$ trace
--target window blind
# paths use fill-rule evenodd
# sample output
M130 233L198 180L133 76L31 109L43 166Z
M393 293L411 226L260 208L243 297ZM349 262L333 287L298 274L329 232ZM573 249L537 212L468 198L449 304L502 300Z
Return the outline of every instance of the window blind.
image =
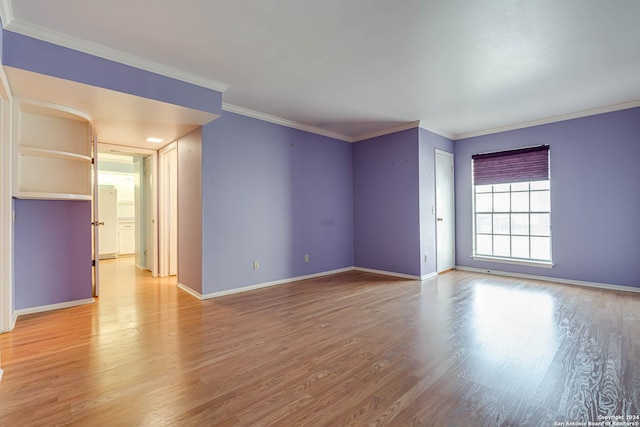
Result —
M549 145L542 145L540 146L497 152L472 155L473 167L473 177L474 185L488 185L521 182L549 180Z

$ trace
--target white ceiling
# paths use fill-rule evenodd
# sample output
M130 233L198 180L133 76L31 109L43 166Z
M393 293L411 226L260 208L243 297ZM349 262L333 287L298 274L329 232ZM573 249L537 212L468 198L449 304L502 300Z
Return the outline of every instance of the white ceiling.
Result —
M5 0L1 16L8 29L151 69L217 88L229 87L223 95L228 110L239 106L352 138L417 121L452 137L602 108L615 109L617 104L640 105L640 0L533 0L529 1L413 0L277 0L216 0L202 1L136 0L85 1L71 0Z

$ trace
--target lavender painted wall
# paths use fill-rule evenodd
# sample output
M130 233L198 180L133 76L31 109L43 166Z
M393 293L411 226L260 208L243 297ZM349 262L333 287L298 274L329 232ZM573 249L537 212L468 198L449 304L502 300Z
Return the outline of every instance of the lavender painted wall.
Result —
M2 61L4 65L113 90L216 114L221 114L222 96L220 92L118 63L57 45L12 32L2 30Z
M634 287L640 287L640 223L638 217L640 210L640 192L637 187L640 182L640 108L626 110L479 137L455 141L456 221L456 235L457 265L462 266ZM472 215L471 154L535 145L550 144L552 255L555 266L551 269L536 268L476 261L472 259Z
M198 129L179 139L177 144L178 172L178 275L178 282L198 292L203 294L202 275L202 241L203 237L202 228L202 128Z
M91 203L83 201L14 200L15 217L14 230L14 283L15 287L14 306L16 310L91 298L92 294L91 241Z
M353 264L352 156L349 143L226 112L222 117L203 127L203 294L349 267ZM260 261L260 268L254 271L251 264L255 260ZM304 263L304 254L310 255L310 262Z
M453 141L424 129L419 128L419 173L420 195L420 236L421 258L421 275L425 276L436 272L436 219L433 209L435 206L435 150L439 149L450 153L454 153L454 145ZM427 261L423 258L427 254Z
M408 130L353 143L354 205L354 242L355 266L416 276L421 276L420 242L419 169L418 128Z

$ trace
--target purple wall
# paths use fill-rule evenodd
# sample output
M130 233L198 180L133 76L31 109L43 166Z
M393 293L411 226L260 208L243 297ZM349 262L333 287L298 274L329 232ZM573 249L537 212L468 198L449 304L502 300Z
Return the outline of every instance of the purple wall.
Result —
M353 168L354 242L355 266L416 276L421 276L420 237L419 181L419 164L418 129L416 128L353 143Z
M203 294L353 266L352 158L349 143L226 112L222 117L203 127ZM260 268L254 271L251 264L255 260L260 261ZM304 254L310 255L310 262L304 263Z
M428 275L436 272L436 226L435 215L432 210L435 206L435 150L439 149L450 153L454 153L454 145L453 141L423 129L418 129L419 143L419 171L420 193L420 235L421 257L421 276ZM423 260L426 253L427 261Z
M178 282L198 292L203 294L202 275L202 268L203 262L202 253L202 131L199 127L198 129L179 139L177 144L178 172L178 275Z
M626 286L640 287L640 228L638 224L640 208L640 165L640 108L626 110L457 141L455 147L456 215L456 237L457 265L470 267ZM476 261L472 260L472 215L471 154L543 144L550 144L552 256L555 267L548 269Z
M132 67L12 32L2 30L2 61L4 65L126 93L221 115L222 96L220 92Z
M91 241L91 203L83 201L51 201L14 199L15 220L14 227L14 306L16 310L91 298L92 294Z

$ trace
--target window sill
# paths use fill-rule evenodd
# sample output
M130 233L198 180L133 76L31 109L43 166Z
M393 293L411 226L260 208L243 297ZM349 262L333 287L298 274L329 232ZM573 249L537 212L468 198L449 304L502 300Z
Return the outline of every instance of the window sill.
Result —
M551 262L543 261L535 261L521 260L506 258L472 255L473 260L484 261L502 263L520 265L536 267L545 268L551 268L555 265Z

